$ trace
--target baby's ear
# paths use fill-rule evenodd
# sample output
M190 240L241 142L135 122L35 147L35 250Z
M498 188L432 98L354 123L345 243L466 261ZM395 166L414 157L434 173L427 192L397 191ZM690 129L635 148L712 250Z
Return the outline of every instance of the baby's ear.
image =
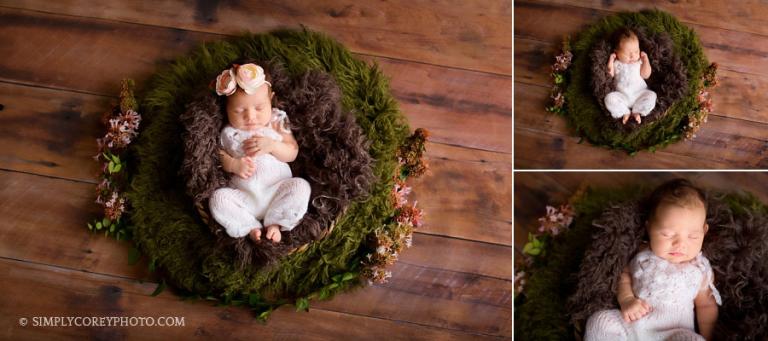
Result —
M709 227L707 223L705 223L704 226L704 233L706 234L708 231Z

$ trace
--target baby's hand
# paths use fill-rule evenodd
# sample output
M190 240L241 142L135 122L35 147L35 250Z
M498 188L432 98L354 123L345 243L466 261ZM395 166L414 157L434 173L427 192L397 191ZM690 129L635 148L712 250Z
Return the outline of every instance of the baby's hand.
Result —
M625 302L621 304L621 314L626 322L635 321L640 319L645 316L652 311L652 307L647 303L641 299L633 297L632 298L625 300Z
M612 63L614 62L617 57L615 53L612 53L609 58L609 62Z
M640 56L643 61L644 62L648 62L648 57L646 53L647 52L642 52L641 51Z
M268 137L255 136L244 141L243 148L245 154L249 156L254 156L271 153L274 149L275 144L278 142L273 139Z
M255 166L251 158L247 156L238 159L238 163L237 168L235 173L242 178L246 179L250 178L253 174L255 170Z

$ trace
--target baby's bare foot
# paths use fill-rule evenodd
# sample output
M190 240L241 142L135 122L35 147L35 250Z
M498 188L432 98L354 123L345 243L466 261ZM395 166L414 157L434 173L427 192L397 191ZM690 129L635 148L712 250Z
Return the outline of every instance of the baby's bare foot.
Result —
M267 227L266 238L273 241L273 243L279 243L281 239L281 233L279 227L279 225L271 225Z
M626 124L630 117L630 114L625 114L622 119L622 124Z
M255 242L260 241L261 235L262 234L261 229L257 228L255 228L251 230L249 234L250 238Z
M634 113L633 116L638 124L642 123L641 122L641 115L638 113Z

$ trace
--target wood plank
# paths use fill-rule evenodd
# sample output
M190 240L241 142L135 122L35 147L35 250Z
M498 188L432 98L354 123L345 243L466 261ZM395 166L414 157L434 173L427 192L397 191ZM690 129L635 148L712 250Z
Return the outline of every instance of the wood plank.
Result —
M234 34L245 30L260 32L287 27L297 28L303 25L315 30L323 31L349 46L355 52L500 74L511 75L511 23L512 3L504 1L485 1L481 4L447 0L421 3L402 0L382 2L357 2L353 4L339 0L312 2L297 0L279 2L209 3L190 6L181 0L158 3L124 2L74 1L49 2L29 0L24 2L2 1L3 6L29 9L39 11L81 16L223 34Z
M430 144L427 148L431 150L426 157L431 169L421 178L413 180L413 200L418 202L417 206L425 210L425 225L418 230L423 233L437 233L461 238L505 245L511 245L511 186L512 166L507 154L486 152L435 144Z
M768 123L768 114L762 112L762 108L768 107L768 98L763 94L768 91L768 74L757 75L744 73L721 68L718 72L720 85L711 91L714 110L722 116L759 122ZM515 82L552 87L552 82L550 76L552 63L557 45L519 37L515 42Z
M155 284L34 264L3 259L0 262L0 284L4 289L0 301L0 315L11 317L0 321L0 336L4 339L76 338L115 339L188 339L196 337L238 339L252 338L285 339L338 339L342 338L365 339L401 338L430 340L441 339L459 340L469 338L498 339L500 338L378 318L373 318L318 309L311 309L310 313L298 312L286 308L276 310L266 325L255 321L251 312L244 308L228 307L215 307L204 301L182 301L167 291L154 298L149 295L154 289ZM37 327L30 325L23 327L19 325L19 318L26 317L32 324L34 316L109 316L152 317L156 320L161 317L184 317L184 325L171 327ZM32 296L28 288L35 288Z
M96 182L98 169L92 158L97 152L95 139L104 132L99 122L103 110L110 107L110 98L67 91L38 88L0 82L0 94L4 99L4 107L0 122L0 168L90 182ZM430 214L425 217L422 232L470 239L511 246L511 186L503 184L511 183L511 154L496 153L431 143L427 147L426 159L432 164L431 172L422 180L414 184L414 196ZM475 192L489 197L467 196L465 190L475 188L486 192ZM475 231L478 224L488 227L479 232ZM446 177L450 177L452 184L448 186ZM480 207L468 206L482 203Z
M754 194L765 203L768 203L768 173L758 172L624 172L515 172L515 250L521 250L527 239L527 233L535 231L538 226L537 219L545 214L545 205L559 205L565 202L579 187L583 183L596 187L607 188L615 188L632 185L643 185L651 187L671 179L679 177L685 177L707 190L721 191L725 192L737 190L749 191Z
M322 309L410 322L455 330L470 331L486 335L511 337L511 322L512 285L511 281L504 281L465 274L449 273L398 263L393 268L393 278L385 287L375 286L339 296L329 301L315 303L314 306Z
M613 12L626 11L638 11L643 9L656 8L669 12L677 17L681 22L695 24L728 30L755 33L768 36L768 28L764 26L768 17L768 7L763 3L751 1L743 1L730 3L716 0L697 0L693 3L656 0L624 1L615 2L611 1L587 0L535 0L547 3L604 10Z
M396 320L401 319L433 326L459 330L466 330L491 335L511 335L511 329L499 328L511 319L511 269L510 248L479 243L417 234L413 248L402 253L401 260L391 268L393 275L389 283L358 291L351 295L340 295L329 302L318 303L318 307L325 307L330 310ZM84 227L86 221L97 213L81 208L90 206L92 185L13 172L2 172L0 179L0 214L8 218L0 230L0 257L126 278L158 282L147 271L146 262L132 267L127 263L128 243L115 241L98 234L91 234ZM482 257L471 264L466 261L448 262L459 257L467 257L471 253L471 257ZM385 307L374 303L383 300L391 303ZM443 260L433 260L435 254L445 255ZM422 309L441 307L430 314ZM371 302L371 305L360 305L361 301Z
M590 151L575 152L584 148L578 144L579 138L570 133L563 118L547 112L543 109L548 103L549 88L516 83L515 120L515 151L516 167L593 168L753 168L765 167L768 162L768 138L765 134L768 124L727 118L718 111L713 112L708 121L693 140L678 142L654 153L643 152L628 158L624 152L594 148ZM538 135L534 131L546 131L547 134ZM530 136L533 140L527 141ZM589 144L585 141L584 146Z
M701 159L697 156L690 156L667 153L660 151L653 153L644 152L630 157L623 152L594 147L585 142L580 144L578 138L563 135L559 133L525 129L515 127L515 169L604 169L608 168L617 169L725 169L740 167L727 162Z
M120 79L127 77L134 78L140 86L162 65L190 50L199 43L224 38L219 35L91 19L76 18L0 8L0 52L5 58L0 59L0 81L42 86L112 96L118 92ZM433 132L432 141L507 153L511 153L511 77L495 75L368 56L358 56L381 66L387 76L392 77L390 84L403 112L414 127L424 127Z
M99 170L93 156L97 154L96 138L106 133L100 122L103 113L107 111L117 99L73 92L68 92L17 85L0 82L0 101L4 108L0 117L0 168L54 176L95 183Z
M516 3L515 12L515 38L523 37L556 44L560 44L564 36L573 36L583 28L606 16L614 13L609 11L537 2L525 1ZM768 61L768 36L729 30L719 29L691 23L686 25L697 31L708 59L719 63L721 68L746 73L762 75L766 74L762 65Z

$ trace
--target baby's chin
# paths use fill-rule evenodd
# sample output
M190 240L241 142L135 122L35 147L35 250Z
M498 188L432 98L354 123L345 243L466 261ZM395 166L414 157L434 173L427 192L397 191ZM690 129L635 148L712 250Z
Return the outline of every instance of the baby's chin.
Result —
M234 128L236 128L243 131L254 132L264 128L266 128L267 125L254 124L252 125L241 125L237 127Z
M695 254L693 257L689 254L670 252L669 251L661 252L653 251L655 255L671 263L684 263L690 261L695 258Z

